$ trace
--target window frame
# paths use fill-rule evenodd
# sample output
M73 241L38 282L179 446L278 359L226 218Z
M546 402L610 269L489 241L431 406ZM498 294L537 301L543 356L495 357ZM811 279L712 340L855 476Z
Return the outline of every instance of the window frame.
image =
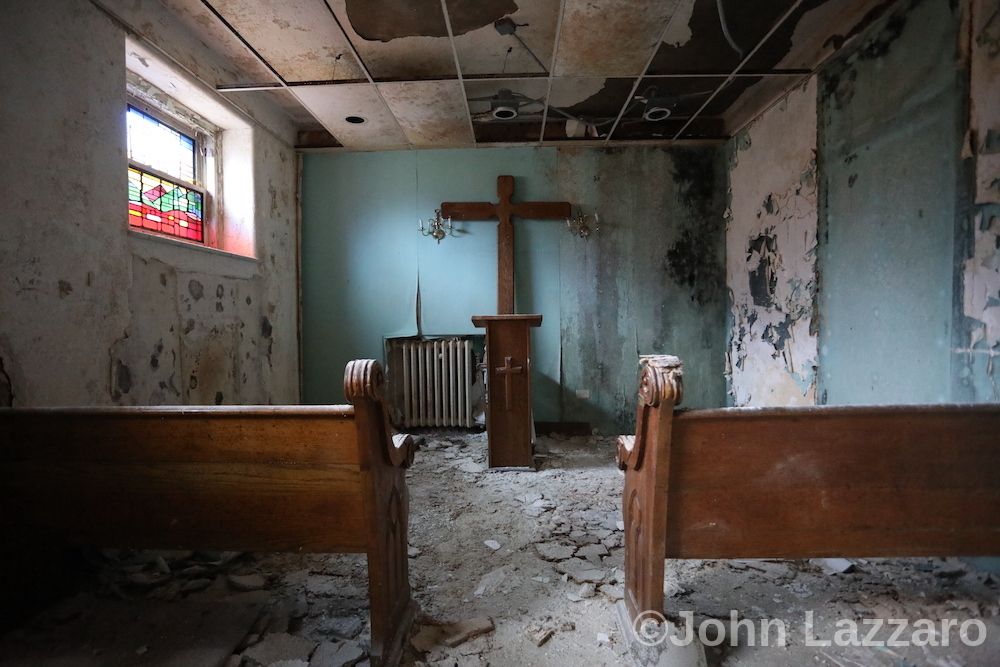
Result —
M131 107L194 141L194 177L193 181L174 176L133 159L127 154L127 169L133 168L197 192L202 195L202 241L193 240L132 225L126 206L125 218L127 229L134 232L204 247L215 248L214 205L212 194L205 186L205 176L208 163L207 152L210 145L214 147L218 143L215 134L203 129L146 102L130 93L126 94L125 115ZM128 130L126 125L126 152L128 154Z

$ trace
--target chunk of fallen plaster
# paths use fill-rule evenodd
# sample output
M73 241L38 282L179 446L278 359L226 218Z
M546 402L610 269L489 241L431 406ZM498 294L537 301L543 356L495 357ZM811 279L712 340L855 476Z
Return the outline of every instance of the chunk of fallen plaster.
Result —
M484 542L485 546L494 551L499 550L501 546L499 542L495 540L486 540Z
M283 660L303 660L308 661L316 643L306 638L285 633L269 633L261 641L244 651L243 656L259 664L266 665Z
M471 639L493 631L495 626L491 618L487 617L477 617L461 621L443 626L444 636L442 643L449 647L455 647Z
M576 549L575 547L561 544L554 542L544 542L535 544L535 549L541 558L548 561L558 561L568 559L572 557Z
M475 597L480 597L484 595L491 595L497 593L502 585L508 574L509 570L508 566L503 566L488 573L481 578L477 587L474 592Z
M347 641L336 643L323 641L313 654L308 667L345 667L355 665L363 659L364 651L358 643L353 641Z
M576 555L579 557L584 558L597 565L601 565L601 558L608 555L608 550L603 544L597 543L599 544L590 544L579 548Z
M235 590L245 592L258 590L265 587L266 581L264 577L258 574L240 575L230 574L227 579L230 586Z
M855 567L853 562L844 558L822 558L810 560L813 564L817 565L828 574L841 574L850 573Z

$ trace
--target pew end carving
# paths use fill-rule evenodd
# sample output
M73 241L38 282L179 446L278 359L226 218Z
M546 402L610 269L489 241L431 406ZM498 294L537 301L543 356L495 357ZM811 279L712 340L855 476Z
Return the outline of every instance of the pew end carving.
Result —
M366 553L368 561L372 636L370 655L372 665L396 665L415 612L409 584L407 550L408 504L404 470L412 463L415 446L411 436L394 434L387 420L381 367L373 359L350 362L345 372L345 389L354 406L202 406L0 409L0 507L0 527L8 534L31 535L34 543L144 549L197 549L305 553Z
M648 357L642 363L635 434L618 438L617 460L625 475L622 509L625 526L625 611L630 622L646 611L664 613L663 576L666 557L681 559L960 556L997 556L1000 549L1000 405L922 405L768 408L731 408L674 412L683 394L681 362L673 357Z
M372 607L372 652L388 656L392 662L398 660L416 609L410 590L408 571L408 494L405 482L405 471L413 461L415 445L412 436L393 433L384 396L384 375L380 366L375 360L357 360L349 363L345 371L345 395L354 408L359 441L368 445L367 451L362 452L362 474L373 491L366 496L372 501L368 507L368 557L370 598Z

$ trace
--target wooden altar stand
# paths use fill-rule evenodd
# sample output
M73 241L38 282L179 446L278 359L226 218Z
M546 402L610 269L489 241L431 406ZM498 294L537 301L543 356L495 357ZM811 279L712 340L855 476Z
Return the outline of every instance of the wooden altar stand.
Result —
M487 408L487 428L489 444L489 468L534 468L531 389L530 374L530 328L540 326L542 319L540 314L518 315L472 316L473 325L486 328L486 353L487 385L489 389Z
M489 467L494 468L534 468L530 373L530 328L541 326L541 314L515 315L514 217L529 219L565 221L571 217L572 211L569 202L513 202L514 178L508 174L497 177L498 202L443 202L440 213L450 219L462 221L498 220L497 265L497 315L472 316L474 326L487 328L487 426L489 445Z

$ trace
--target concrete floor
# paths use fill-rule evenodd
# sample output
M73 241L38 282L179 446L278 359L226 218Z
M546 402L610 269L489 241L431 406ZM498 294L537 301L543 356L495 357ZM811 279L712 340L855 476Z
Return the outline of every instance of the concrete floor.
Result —
M630 664L633 660L617 627L614 607L621 594L622 564L620 498L623 479L613 460L611 438L539 439L539 472L490 472L485 469L486 445L484 434L429 432L408 476L411 499L411 582L421 610L403 664L583 666ZM294 667L363 663L367 636L367 587L364 556L342 555L320 556L95 552L96 574L78 596L62 602L0 642L0 665L220 665L271 665ZM1000 664L1000 599L994 577L956 559L854 560L851 572L834 573L816 561L668 561L666 584L667 609L674 614L690 612L696 625L713 618L729 623L731 611L757 625L762 618L785 622L787 645L779 647L776 630L769 646L750 646L744 629L735 642L706 625L708 640L722 639L722 646L706 650L709 666L915 666L956 667ZM804 625L809 611L815 622L810 638L833 639L840 623L854 620L863 636L872 628L863 619L932 619L940 630L942 619L981 621L988 633L981 647L963 646L955 625L949 646L807 646ZM453 648L443 645L441 625L473 620L494 628ZM886 640L896 627L885 627L877 637Z

